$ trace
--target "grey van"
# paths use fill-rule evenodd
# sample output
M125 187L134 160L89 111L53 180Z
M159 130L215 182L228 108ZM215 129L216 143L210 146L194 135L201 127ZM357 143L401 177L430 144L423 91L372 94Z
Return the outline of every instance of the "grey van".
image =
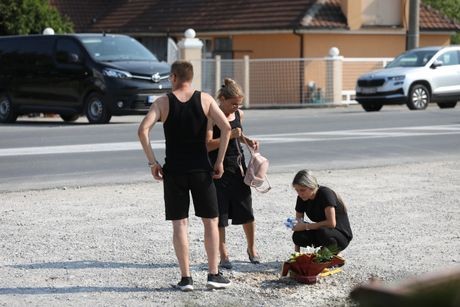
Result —
M172 88L168 78L171 69L167 63L161 62L147 49L135 39L125 35L99 34L71 34L67 35L36 35L0 37L0 123L15 122L18 116L31 113L58 113L64 121L75 121L80 115L86 115L89 122L97 124L108 123L113 115L122 115L145 114L155 99Z
M383 69L366 73L358 78L356 88L356 99L366 111L379 111L385 104L406 104L410 110L424 110L431 101L436 102L440 108L454 108L460 99L460 46L450 46L446 47L438 46L436 47L426 47L413 49L398 56Z

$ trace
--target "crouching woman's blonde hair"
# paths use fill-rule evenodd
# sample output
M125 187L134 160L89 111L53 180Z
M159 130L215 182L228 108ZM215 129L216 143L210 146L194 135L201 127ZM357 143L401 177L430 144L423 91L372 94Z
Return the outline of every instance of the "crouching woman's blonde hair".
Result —
M316 178L310 170L309 170L303 169L305 170L300 170L295 176L293 180L292 185L298 185L307 187L311 189L317 189L318 187L317 179Z

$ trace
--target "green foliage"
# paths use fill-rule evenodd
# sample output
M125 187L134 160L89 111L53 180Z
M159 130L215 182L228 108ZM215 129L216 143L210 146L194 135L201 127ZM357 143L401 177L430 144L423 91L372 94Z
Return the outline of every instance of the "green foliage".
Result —
M458 23L460 23L460 1L458 0L422 0L423 3L429 5L433 8L437 10L438 10L451 19L457 22ZM460 44L460 34L458 31L452 38L452 43L455 44Z
M53 28L56 33L64 33L73 32L73 25L67 17L62 17L57 10L49 5L47 0L0 0L0 35L20 35L41 33L45 28L49 27Z
M330 249L326 247L322 247L314 254L315 256L313 261L317 263L326 262L331 261L333 258L335 254L331 249L335 249L333 248Z
M423 3L429 5L433 8L437 9L450 18L455 20L460 23L460 2L457 0L422 0Z

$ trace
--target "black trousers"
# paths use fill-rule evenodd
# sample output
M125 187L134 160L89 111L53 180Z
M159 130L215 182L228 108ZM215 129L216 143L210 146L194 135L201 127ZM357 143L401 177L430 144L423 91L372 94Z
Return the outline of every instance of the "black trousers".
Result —
M321 246L326 247L340 251L344 250L348 245L350 241L343 233L334 228L319 228L321 229L313 230L297 231L293 233L292 237L294 244L303 247L311 246L315 247L319 247Z

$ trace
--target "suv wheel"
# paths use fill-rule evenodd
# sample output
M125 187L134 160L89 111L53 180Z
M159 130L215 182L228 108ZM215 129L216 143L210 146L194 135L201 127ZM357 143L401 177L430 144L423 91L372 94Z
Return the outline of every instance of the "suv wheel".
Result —
M111 118L111 115L109 110L101 95L97 93L92 93L87 97L85 105L85 113L87 118L90 123L95 124L104 124L109 122Z
M382 103L377 103L374 102L370 103L366 103L361 105L362 107L365 111L370 112L380 111L383 105Z
M79 117L79 115L78 114L74 115L65 115L61 114L60 117L66 122L72 122L76 121Z
M430 94L428 90L424 85L420 84L416 84L411 87L409 97L407 104L408 108L411 110L425 110L430 102Z
M18 115L16 113L13 106L11 99L5 94L0 94L0 123L11 123L16 121Z
M437 104L441 109L448 108L454 108L456 106L457 102L458 101L453 101L455 102L438 103Z

